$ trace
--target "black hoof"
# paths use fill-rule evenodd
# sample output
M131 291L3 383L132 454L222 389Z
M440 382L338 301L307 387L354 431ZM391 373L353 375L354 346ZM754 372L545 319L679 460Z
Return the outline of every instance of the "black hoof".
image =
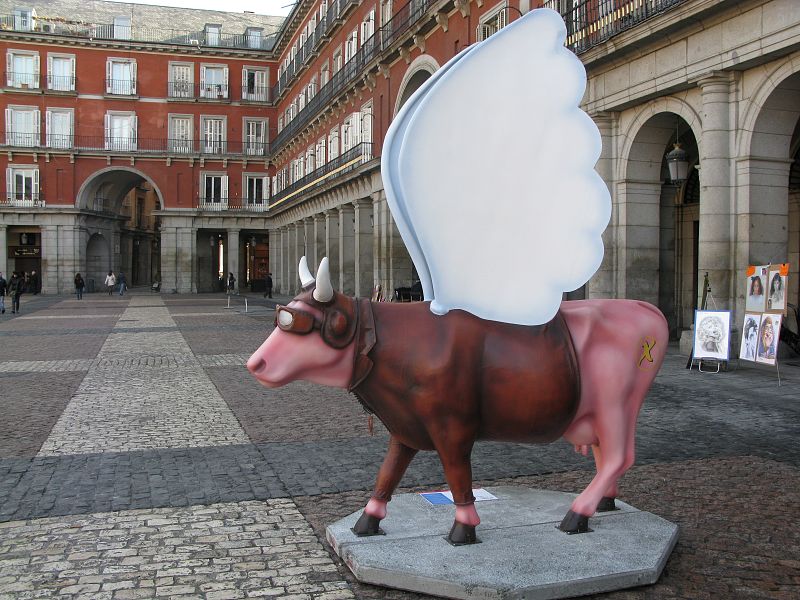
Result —
M606 512L619 510L615 503L615 499L611 497L603 497L599 503L597 507L597 512Z
M379 527L380 521L377 517L371 516L364 511L356 523L351 529L355 535L362 537L380 535L385 535L385 532Z
M446 539L451 545L456 546L466 545L480 543L476 535L476 527L474 526L466 525L456 521L453 525L449 534Z
M568 534L579 534L593 531L588 526L588 517L569 510L559 526L557 528Z

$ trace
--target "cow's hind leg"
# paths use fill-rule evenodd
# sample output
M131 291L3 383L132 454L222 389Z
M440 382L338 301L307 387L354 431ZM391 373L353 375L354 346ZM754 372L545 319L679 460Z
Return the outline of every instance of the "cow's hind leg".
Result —
M617 482L616 480L605 493L601 499L597 507L597 512L606 512L618 510L615 503L615 499L618 495ZM597 471L599 471L602 460L602 454L599 445L593 445L592 450L594 457Z
M389 442L389 447L379 472L372 496L360 517L352 529L355 534L359 536L379 535L383 533L379 526L381 520L387 515L387 504L391 500L391 496L418 450L405 446L392 435Z

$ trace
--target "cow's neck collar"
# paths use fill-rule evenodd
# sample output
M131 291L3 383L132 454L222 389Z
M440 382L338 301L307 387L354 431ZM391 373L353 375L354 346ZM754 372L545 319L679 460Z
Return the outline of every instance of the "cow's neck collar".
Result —
M377 342L373 312L370 300L361 298L354 299L358 321L355 338L354 365L351 380L347 390L353 392L365 380L370 373L373 366L373 362L368 355Z

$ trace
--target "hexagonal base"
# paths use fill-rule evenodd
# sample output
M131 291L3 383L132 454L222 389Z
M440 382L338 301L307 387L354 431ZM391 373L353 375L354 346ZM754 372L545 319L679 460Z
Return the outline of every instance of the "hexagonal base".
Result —
M658 578L677 540L678 526L659 517L617 501L620 510L598 514L590 519L591 534L567 535L556 528L570 507L575 494L513 487L486 488L499 499L477 503L482 522L477 531L481 544L453 547L445 539L454 519L454 507L450 505L433 505L417 494L396 495L389 507L389 515L380 524L386 536L357 537L350 530L362 511L354 513L327 527L327 539L361 582L452 598L545 599L570 597L654 583Z

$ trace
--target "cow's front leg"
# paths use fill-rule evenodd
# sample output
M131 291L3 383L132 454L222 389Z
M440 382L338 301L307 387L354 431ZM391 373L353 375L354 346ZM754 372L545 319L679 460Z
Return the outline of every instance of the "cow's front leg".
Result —
M379 472L372 496L360 517L352 529L355 534L359 536L379 535L383 533L379 527L380 521L387 515L387 504L391 500L391 496L418 450L402 444L393 435L389 442L389 447Z
M480 524L480 519L474 505L475 500L472 491L472 478L470 457L472 446L471 442L446 449L439 449L438 451L456 508L455 520L447 539L452 545L462 545L478 543L476 532L476 526Z

